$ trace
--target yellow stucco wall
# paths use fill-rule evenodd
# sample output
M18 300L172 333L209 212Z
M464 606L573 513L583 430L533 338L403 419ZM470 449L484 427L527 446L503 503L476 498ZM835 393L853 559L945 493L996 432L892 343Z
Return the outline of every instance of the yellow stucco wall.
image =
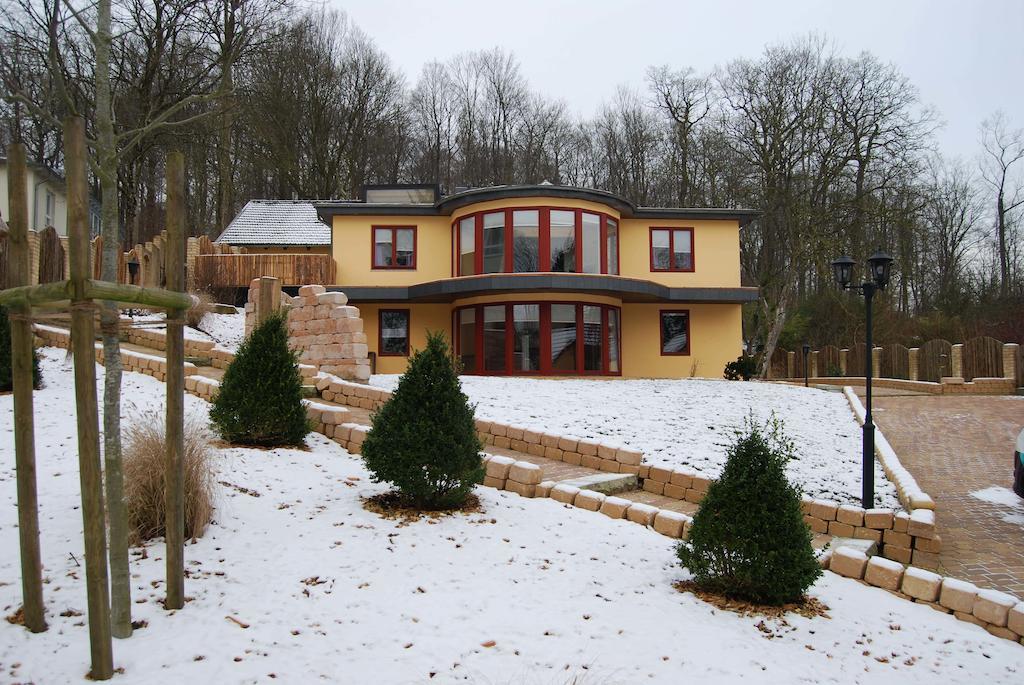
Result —
M446 216L369 216L348 215L333 217L332 234L337 284L359 286L404 286L448 278L451 274L451 219ZM372 269L372 226L416 226L416 267L412 269Z
M354 303L360 310L369 351L378 353L376 372L384 374L395 374L405 372L408 358L392 356L379 356L378 339L379 309L410 309L410 352L425 347L428 331L442 331L448 336L450 345L451 327L451 306L447 304L413 304L405 303L383 304L364 304Z
M626 219L620 223L620 276L644 279L674 287L740 287L740 262L739 225L737 221L696 220ZM650 267L650 228L693 228L695 270L691 272L653 272Z
M671 303L639 304L627 303L622 306L622 351L623 377L679 378L691 376L721 379L726 362L735 360L742 350L742 325L741 306L734 304L681 304ZM660 352L660 310L688 310L690 314L690 355L662 356Z

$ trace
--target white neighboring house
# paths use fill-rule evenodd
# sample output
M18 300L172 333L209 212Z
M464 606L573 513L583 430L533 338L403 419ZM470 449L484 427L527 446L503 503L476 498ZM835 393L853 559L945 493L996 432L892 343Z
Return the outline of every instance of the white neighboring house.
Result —
M67 203L65 178L55 171L37 162L29 161L25 191L28 209L28 230L40 231L48 226L53 226L59 235L67 236ZM10 210L8 180L8 165L6 157L0 156L0 215L6 222L10 217ZM100 228L100 203L90 197L90 214L89 218L91 235L98 235Z

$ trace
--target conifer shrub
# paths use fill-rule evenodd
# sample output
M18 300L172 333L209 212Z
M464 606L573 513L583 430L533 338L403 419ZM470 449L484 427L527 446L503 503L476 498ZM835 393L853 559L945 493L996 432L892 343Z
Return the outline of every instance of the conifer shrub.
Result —
M7 309L0 305L0 392L12 391L13 386L13 372L11 330ZM37 389L41 386L41 371L37 352L33 348L33 387Z
M757 361L755 357L745 354L741 354L736 360L727 363L724 370L724 378L730 380L739 380L748 381L757 373Z
M297 354L288 347L287 326L284 312L279 312L269 317L250 334L239 347L234 360L227 368L210 411L210 419L217 431L226 441L237 444L271 447L282 446L302 446L311 427L302 398L302 380L299 372Z
M822 573L811 545L811 534L802 517L799 491L788 482L783 469L793 453L793 445L783 435L781 422L774 419L763 426L749 420L728 451L728 459L719 479L712 483L693 521L688 540L679 545L679 560L690 570L699 589L760 604L777 605L800 600L806 590Z
M441 333L430 333L425 348L414 353L391 398L373 417L371 429L362 446L362 455L374 482L391 482L408 504L420 509L443 509L457 507L463 503L475 484L481 482L484 472L481 456L482 445L476 431L473 408L462 390L448 345Z

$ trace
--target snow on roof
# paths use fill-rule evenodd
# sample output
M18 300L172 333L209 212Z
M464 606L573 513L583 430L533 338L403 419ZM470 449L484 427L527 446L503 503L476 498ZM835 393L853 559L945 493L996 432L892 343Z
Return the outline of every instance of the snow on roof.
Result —
M307 201L275 200L251 200L242 209L215 242L236 245L331 245L331 229L320 220L312 203Z

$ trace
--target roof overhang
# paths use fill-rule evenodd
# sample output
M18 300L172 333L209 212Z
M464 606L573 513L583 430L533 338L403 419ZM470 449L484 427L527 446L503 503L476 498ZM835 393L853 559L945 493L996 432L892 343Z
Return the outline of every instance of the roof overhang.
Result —
M650 281L617 276L559 273L523 273L519 274L493 274L445 279L408 286L331 286L329 290L344 292L352 302L373 303L377 302L446 303L469 297L500 294L518 295L553 291L570 292L585 295L598 295L618 298L625 302L650 302L738 304L757 300L759 289L747 287L671 287Z

